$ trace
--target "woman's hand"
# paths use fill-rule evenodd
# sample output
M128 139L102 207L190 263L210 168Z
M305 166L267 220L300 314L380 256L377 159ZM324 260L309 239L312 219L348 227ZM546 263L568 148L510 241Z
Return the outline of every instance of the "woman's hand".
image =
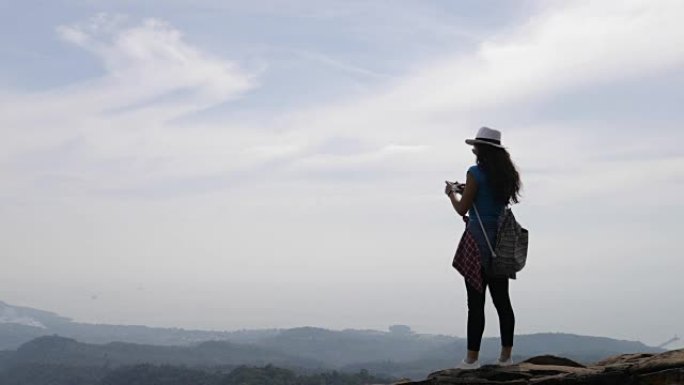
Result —
M465 184L460 184L457 182L453 182L445 181L446 184L445 189L445 193L448 197L453 192L459 194L463 194L465 186Z
M454 186L451 182L445 181L446 185L445 186L445 193L448 197L453 191L454 193Z
M472 205L477 191L477 183L471 173L468 173L466 182L464 186L462 185L454 184L446 181L447 185L445 188L445 192L450 199L453 206L459 215L465 216ZM456 194L452 193L455 192L461 194L460 200Z

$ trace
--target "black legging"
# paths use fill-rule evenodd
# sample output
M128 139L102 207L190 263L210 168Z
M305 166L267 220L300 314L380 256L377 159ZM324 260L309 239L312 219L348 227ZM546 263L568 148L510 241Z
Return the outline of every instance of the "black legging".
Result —
M483 288L484 292L480 293L472 287L466 283L467 294L468 298L467 342L468 350L479 352L485 325L485 315L484 311L486 287L489 285L491 296L499 317L499 321L502 347L512 347L514 333L515 319L509 296L509 279L505 277L503 278L496 278L486 277L483 273Z

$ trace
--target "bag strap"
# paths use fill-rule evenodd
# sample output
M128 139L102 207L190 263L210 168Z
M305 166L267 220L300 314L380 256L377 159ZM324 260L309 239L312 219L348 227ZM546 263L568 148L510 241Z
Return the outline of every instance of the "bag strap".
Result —
M496 258L497 257L495 252L490 242L486 231L481 220L479 213L475 204L473 202L473 207L483 233L487 244L491 252L492 256L492 258Z

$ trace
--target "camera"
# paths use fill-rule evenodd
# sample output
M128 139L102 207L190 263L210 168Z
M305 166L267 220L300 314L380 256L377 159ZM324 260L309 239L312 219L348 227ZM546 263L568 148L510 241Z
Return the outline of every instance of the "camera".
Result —
M452 182L446 181L450 187L452 191L457 193L462 194L464 190L465 186L465 184L461 184L457 182L458 181Z

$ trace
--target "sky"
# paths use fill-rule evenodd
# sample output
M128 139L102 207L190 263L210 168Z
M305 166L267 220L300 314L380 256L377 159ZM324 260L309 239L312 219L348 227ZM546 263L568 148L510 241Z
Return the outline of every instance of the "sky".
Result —
M0 288L0 301L53 311L78 321L219 330L314 326L332 329L384 329L393 324L408 324L417 332L465 336L466 296L463 279L450 265L464 226L443 192L444 180L462 180L475 159L465 141L483 125L498 129L523 179L523 198L513 211L530 233L528 264L510 287L517 333L562 332L637 340L656 346L683 331L681 219L684 214L684 108L684 2L676 0L532 1L206 1L0 0ZM486 336L498 336L496 313L488 299Z

